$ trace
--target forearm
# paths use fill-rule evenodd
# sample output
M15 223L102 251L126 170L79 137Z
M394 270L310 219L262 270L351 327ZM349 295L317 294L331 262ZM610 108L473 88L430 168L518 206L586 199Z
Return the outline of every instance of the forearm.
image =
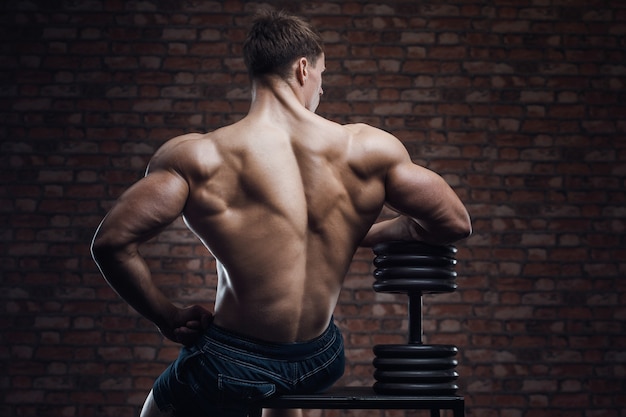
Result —
M136 250L104 248L93 245L92 250L94 259L104 277L111 287L130 305L137 311L160 328L169 326L176 313L176 308L152 281L151 274L144 260Z
M360 245L364 247L371 247L378 243L389 241L421 241L432 244L448 244L469 236L465 231L458 232L451 227L441 227L428 229L421 225L419 221L404 215L401 215L392 219L382 221L377 223L372 226Z
M362 241L360 246L367 247L371 247L382 242L402 240L420 240L419 235L412 231L409 223L409 219L405 216L401 215L392 219L384 220L374 224L370 229Z

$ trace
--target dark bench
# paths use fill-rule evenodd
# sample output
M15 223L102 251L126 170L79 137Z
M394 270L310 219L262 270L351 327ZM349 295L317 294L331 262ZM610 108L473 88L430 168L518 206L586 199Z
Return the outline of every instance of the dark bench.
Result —
M269 399L254 405L251 409L249 417L261 417L262 408L285 409L377 409L379 410L394 409L417 410L430 410L431 417L440 417L440 410L452 409L454 417L464 417L464 397L455 395L445 396L386 395L376 394L371 387L334 387L324 393L304 395L286 395Z

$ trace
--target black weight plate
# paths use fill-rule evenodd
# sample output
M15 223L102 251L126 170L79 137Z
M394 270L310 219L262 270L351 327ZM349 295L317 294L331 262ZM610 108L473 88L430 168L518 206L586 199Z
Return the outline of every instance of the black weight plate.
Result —
M438 358L445 358L454 356L459 351L454 345L439 345L409 344L404 345L396 344L389 344L387 345L378 345L374 346L373 351L374 355L378 358L408 358L415 359Z
M391 395L412 395L416 394L429 395L454 395L459 387L453 383L416 384L386 383L376 382L373 386L374 391L378 394Z
M444 267L452 268L456 265L457 261L452 258L440 256L404 254L386 254L384 255L380 255L375 257L373 262L374 266L379 267L415 266L421 266Z
M413 292L432 293L437 293L452 292L458 287L454 280L445 280L421 279L417 280L405 279L393 279L391 280L384 280L376 281L373 285L374 291L379 292L409 293Z
M452 370L419 371L384 371L378 370L374 372L374 377L377 381L382 382L414 383L437 383L450 382L456 380L459 375L456 371Z
M456 278L457 274L455 271L446 268L428 267L386 267L382 268L376 269L372 275L377 279L387 279L410 278L427 278L452 279Z
M411 254L434 255L453 257L457 252L456 246L450 245L433 245L422 242L400 241L392 241L388 242L384 242L377 244L373 247L373 251L376 255L385 254Z
M379 357L373 359L373 365L376 369L383 370L440 370L451 369L457 366L458 362L457 360L451 357L435 358L377 358Z

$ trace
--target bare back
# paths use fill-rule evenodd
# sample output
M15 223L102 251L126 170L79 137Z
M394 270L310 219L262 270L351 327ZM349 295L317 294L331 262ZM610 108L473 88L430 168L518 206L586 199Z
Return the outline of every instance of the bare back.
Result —
M336 303L343 279L357 246L379 213L385 198L383 171L361 156L363 144L354 128L343 127L312 114L292 131L250 117L207 135L192 137L177 144L185 155L196 155L191 162L179 168L191 187L183 214L186 222L217 258L219 280L214 323L246 335L272 341L285 342L310 339L320 334L327 326Z

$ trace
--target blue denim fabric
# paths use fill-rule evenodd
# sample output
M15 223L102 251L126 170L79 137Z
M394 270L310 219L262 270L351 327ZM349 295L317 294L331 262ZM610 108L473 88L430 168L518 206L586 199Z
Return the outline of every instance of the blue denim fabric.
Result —
M179 356L156 381L153 388L154 399L160 410L175 410L175 415L213 417L221 416L246 417L250 403L278 394L319 392L328 388L343 375L345 363L342 334L332 322L326 331L314 340L301 343L275 344L246 338L213 325L208 329L195 346L182 348Z

